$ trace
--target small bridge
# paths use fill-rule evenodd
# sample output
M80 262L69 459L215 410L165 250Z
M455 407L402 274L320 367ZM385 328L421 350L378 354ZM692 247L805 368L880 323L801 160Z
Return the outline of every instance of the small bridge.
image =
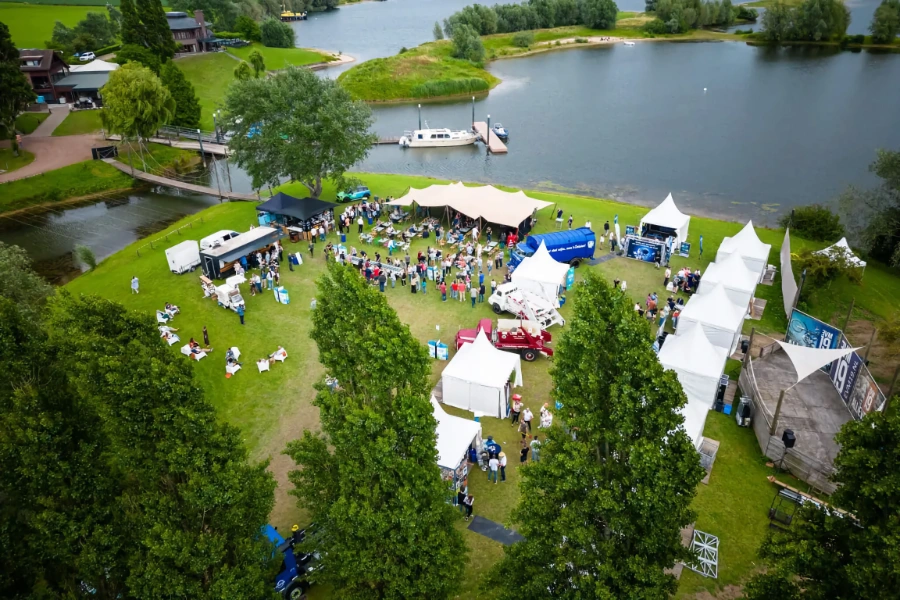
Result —
M107 158L102 160L106 163L111 165L121 171L137 179L160 185L211 196L233 200L256 201L260 200L259 195L224 191L199 185L182 182L177 180L151 174L138 170L132 168L114 159Z

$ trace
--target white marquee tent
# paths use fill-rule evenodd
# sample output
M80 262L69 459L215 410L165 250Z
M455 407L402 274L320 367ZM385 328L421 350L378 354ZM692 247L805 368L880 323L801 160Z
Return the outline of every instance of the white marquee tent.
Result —
M443 402L448 405L498 418L504 418L508 412L510 373L516 373L511 385L518 387L522 385L521 362L520 356L494 348L481 329L472 344L464 344L445 368L442 375Z
M822 250L815 252L815 254L819 254L827 256L833 259L837 258L841 256L852 266L864 268L867 263L856 256L851 250L845 237L836 243Z
M644 216L641 220L640 224L642 231L645 224L659 227L674 230L676 234L676 250L680 243L687 240L690 221L690 216L684 214L676 207L671 192L663 202Z
M415 204L421 207L440 207L447 206L460 213L474 219L481 218L488 222L514 227L518 227L524 220L532 216L533 212L552 205L552 203L538 200L526 196L524 192L506 192L489 185L474 187L468 187L460 183L445 185L433 185L423 189L410 188L409 192L401 198L386 202L390 206L408 206Z
M668 336L658 356L661 364L665 369L674 371L688 399L687 404L679 410L685 420L684 428L698 449L703 441L702 433L708 413L714 404L719 381L724 372L727 356L727 351L712 344L705 336L701 328L695 327L687 331L674 336Z
M537 251L531 256L526 258L516 267L511 276L511 280L520 288L537 294L551 302L553 306L559 308L558 295L560 285L564 284L569 265L558 262L551 256L543 241Z
M437 436L437 462L440 467L447 469L454 470L465 460L470 446L474 441L476 449L480 448L482 440L482 431L480 423L448 414L440 406L436 399L432 396L431 401L433 408L433 415L437 422L436 432Z
M736 236L724 238L717 252L716 262L722 262L732 254L736 254L742 257L748 269L757 274L757 281L761 280L767 269L769 255L771 248L771 244L764 244L757 235L753 227L751 219L746 225Z
M678 335L685 335L693 329L699 329L703 331L710 342L730 354L734 352L740 342L741 332L746 314L746 307L737 306L731 300L723 286L720 282L704 295L696 294L689 299L681 313L678 320Z
M748 270L742 257L737 254L732 254L720 262L711 263L707 268L706 272L702 274L700 285L698 289L698 294L703 295L710 293L719 283L723 286L729 298L738 306L748 309L756 288L759 278L758 273Z
M70 66L69 71L73 73L93 73L110 72L118 69L120 65L98 59L84 64L79 64Z

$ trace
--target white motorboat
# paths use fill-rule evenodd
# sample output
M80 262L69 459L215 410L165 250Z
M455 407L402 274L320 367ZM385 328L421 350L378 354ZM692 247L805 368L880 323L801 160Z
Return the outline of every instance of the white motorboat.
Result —
M631 41L624 41L624 45L627 46L635 46L635 42Z
M470 145L475 143L477 137L475 133L469 131L444 129L420 129L422 130L406 131L399 141L401 147L417 148L424 147L444 147Z

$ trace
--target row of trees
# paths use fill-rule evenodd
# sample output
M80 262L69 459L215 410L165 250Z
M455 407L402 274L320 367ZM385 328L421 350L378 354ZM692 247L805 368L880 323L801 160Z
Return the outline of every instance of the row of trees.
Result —
M10 139L13 153L18 157L18 146L15 127L15 123L17 116L29 106L36 98L30 82L21 69L20 64L19 51L12 41L8 27L5 23L0 22L0 91L0 139Z
M842 0L805 0L801 5L790 6L782 2L776 2L765 11L762 18L762 35L764 39L774 42L793 41L823 41L843 39L850 22L850 13Z
M90 12L71 29L60 21L55 21L51 39L45 43L48 48L61 51L69 54L97 49L112 45L119 37L122 19L122 13L115 7L107 4L106 13Z
M265 598L272 594L272 551L259 534L273 505L274 481L263 463L250 463L238 429L221 423L194 380L190 364L173 360L169 348L161 343L153 319L97 297L73 297L62 291L50 299L52 288L31 272L24 250L0 244L0 266L6 275L0 286L0 361L5 369L0 385L0 499L0 596L11 599L87 597L112 600L122 598Z
M895 267L900 267L900 151L880 150L875 160L868 169L880 179L880 185L870 189L848 188L839 199L839 208L842 220L847 230L848 236L871 256Z
M489 7L478 4L467 6L444 20L444 33L451 38L457 26L466 25L479 35L488 35L562 26L583 25L597 29L610 29L615 25L618 8L613 0L530 0L522 4L500 4Z
M900 0L883 0L875 12L870 27L873 42L881 44L895 43L897 37L900 32Z
M734 23L737 12L730 0L714 0L710 1L696 0L646 0L646 10L655 14L656 18L644 26L645 30L652 33L684 33L691 30L706 27L718 27L725 28L729 27Z

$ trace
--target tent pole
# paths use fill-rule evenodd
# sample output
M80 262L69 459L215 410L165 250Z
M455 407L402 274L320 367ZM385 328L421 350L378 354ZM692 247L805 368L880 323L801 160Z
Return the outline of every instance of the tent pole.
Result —
M875 340L878 331L876 327L873 331L863 357L863 362L866 363L871 349Z
M770 427L770 436L774 436L777 429L778 422L783 401L785 394L785 390L781 390L774 414L772 423Z
M853 309L855 305L855 296L851 300L850 308L849 309L842 328L843 331L846 331L852 314Z

